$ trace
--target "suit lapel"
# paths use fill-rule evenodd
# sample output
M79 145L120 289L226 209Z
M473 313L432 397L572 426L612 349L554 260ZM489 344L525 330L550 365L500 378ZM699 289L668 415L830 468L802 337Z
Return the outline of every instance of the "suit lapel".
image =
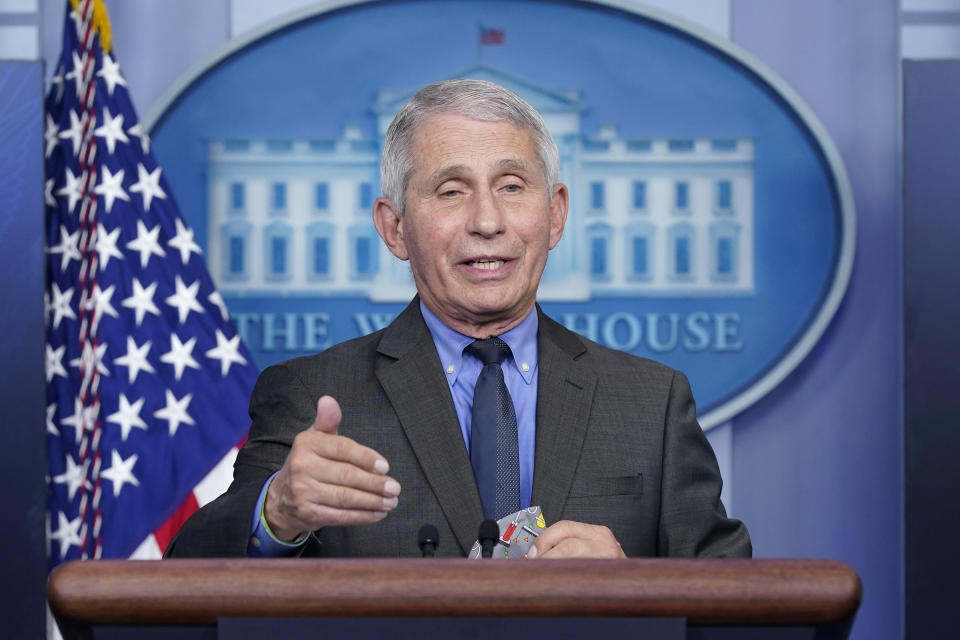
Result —
M382 356L377 364L377 376L396 413L424 473L464 553L468 552L476 538L477 527L483 518L482 507L447 382L431 336L422 318L418 296L386 330L377 349Z
M538 305L539 321L539 350L535 464L531 504L541 506L548 525L559 521L571 485L585 436L596 382L596 374L576 361L586 350L580 339L543 314Z

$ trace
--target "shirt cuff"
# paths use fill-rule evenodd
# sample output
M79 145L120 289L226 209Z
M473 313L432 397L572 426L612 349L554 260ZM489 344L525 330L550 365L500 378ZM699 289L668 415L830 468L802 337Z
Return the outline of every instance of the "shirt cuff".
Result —
M270 529L264 516L264 506L266 494L270 484L278 472L274 472L266 481L260 493L253 514L251 525L251 533L247 549L247 557L282 557L294 555L304 544L309 536L308 532L291 542L286 542L277 538Z

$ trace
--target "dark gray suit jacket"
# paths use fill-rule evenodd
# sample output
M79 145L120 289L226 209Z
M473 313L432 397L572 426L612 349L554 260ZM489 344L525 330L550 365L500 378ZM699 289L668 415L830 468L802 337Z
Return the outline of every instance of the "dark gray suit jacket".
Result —
M251 433L236 462L234 480L228 492L190 517L166 552L177 557L246 556L252 514L263 483L284 461L295 435L313 423L317 398L327 393L338 400L344 417L338 432L376 450L390 462L390 474L403 486L398 507L379 523L367 526L322 528L306 543L304 556L418 556L417 533L421 525L432 522L440 532L439 556L464 556L475 542L482 509L451 395L436 349L415 299L386 329L335 346L318 355L295 359L264 370L251 396ZM539 309L539 366L534 477L531 504L541 506L548 525L563 519L609 526L628 556L750 556L751 544L744 524L727 518L719 498L721 481L715 457L696 420L694 404L686 377L663 365L603 347L576 335L545 316Z

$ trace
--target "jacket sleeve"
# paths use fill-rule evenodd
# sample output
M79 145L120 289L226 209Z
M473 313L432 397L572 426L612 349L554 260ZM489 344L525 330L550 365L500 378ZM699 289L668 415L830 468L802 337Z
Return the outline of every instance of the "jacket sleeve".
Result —
M251 534L251 522L260 492L266 479L281 467L297 434L311 425L315 417L316 402L299 378L285 364L267 368L259 377L251 396L249 411L252 421L248 439L240 451L234 466L234 479L226 493L202 508L187 520L166 550L164 557L245 557ZM303 550L304 554L316 555L316 540L312 536Z
M665 418L661 488L661 507L657 551L659 556L686 557L751 557L752 545L745 525L738 520L728 518L720 498L722 482L715 454L696 419L696 409L688 381L682 373L674 372Z

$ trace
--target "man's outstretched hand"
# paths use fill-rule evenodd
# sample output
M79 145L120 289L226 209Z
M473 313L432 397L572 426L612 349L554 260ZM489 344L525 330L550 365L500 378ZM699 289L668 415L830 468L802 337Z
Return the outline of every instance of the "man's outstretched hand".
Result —
M281 540L290 541L305 533L323 527L368 524L382 520L397 504L401 488L397 481L387 476L389 465L379 453L346 437L337 435L342 416L338 403L330 395L318 399L316 417L311 427L297 435L282 467L269 486L264 505L264 515L271 531Z

